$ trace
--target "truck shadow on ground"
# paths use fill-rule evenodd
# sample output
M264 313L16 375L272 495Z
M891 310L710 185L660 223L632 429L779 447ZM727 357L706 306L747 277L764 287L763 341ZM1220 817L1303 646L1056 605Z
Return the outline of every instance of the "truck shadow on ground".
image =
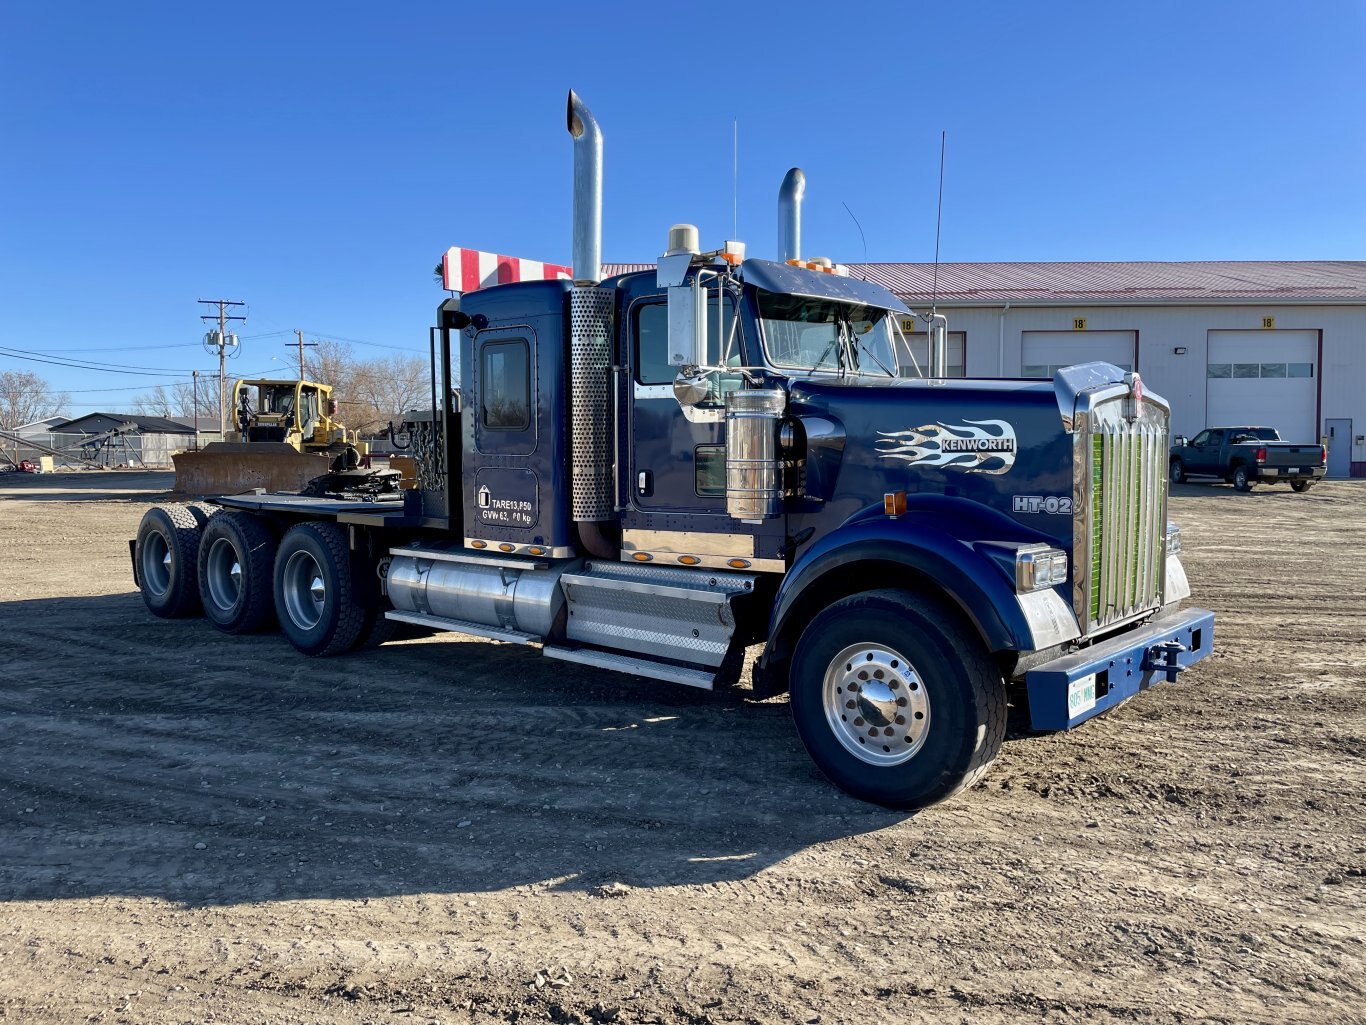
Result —
M332 660L305 659L276 634L227 638L202 620L156 621L133 594L0 603L8 638L0 658L0 844L0 899L48 899L120 894L154 896L193 906L273 899L358 898L421 892L476 892L514 887L585 889L712 883L743 884L763 868L827 841L886 828L909 817L848 798L823 779L799 744L785 702L749 702L743 690L709 694L551 661L536 648L494 644L454 635L411 641Z

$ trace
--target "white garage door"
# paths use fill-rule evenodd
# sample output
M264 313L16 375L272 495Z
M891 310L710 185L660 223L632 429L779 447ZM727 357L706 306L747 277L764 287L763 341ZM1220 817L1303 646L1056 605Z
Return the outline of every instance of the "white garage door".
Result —
M1210 331L1207 367L1207 426L1262 425L1274 427L1287 442L1312 442L1316 439L1317 355L1318 337L1316 331L1257 330L1249 331Z
M1022 336L1022 376L1026 378L1050 378L1062 367L1089 362L1102 361L1111 363L1126 371L1134 368L1135 331L1065 331L1059 332L1025 331Z

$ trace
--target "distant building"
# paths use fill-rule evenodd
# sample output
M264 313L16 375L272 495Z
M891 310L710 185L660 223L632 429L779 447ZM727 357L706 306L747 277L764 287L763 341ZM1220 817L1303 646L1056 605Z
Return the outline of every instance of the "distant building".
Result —
M221 439L216 421L211 421L212 431L204 430L205 421L201 417L201 429L197 440L193 420L123 413L92 412L63 423L49 434L51 447L111 466L123 465L155 467L170 467L173 453Z

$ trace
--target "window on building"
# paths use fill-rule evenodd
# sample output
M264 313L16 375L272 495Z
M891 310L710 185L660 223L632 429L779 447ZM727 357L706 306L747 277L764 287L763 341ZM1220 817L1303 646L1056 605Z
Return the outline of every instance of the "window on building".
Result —
M927 333L922 331L916 333L906 332L905 336L914 358L914 363L910 362L904 348L898 345L899 375L903 377L921 377L928 376L929 368L929 345ZM966 377L965 366L966 333L950 331L946 341L946 377Z
M1287 377L1294 378L1313 378L1313 363L1291 363L1287 364Z
M1207 364L1207 378L1220 379L1231 378L1232 374L1232 364Z
M1260 377L1260 363L1234 363L1232 366L1232 375L1234 379L1256 378Z
M525 430L530 424L530 408L531 404L528 344L522 339L487 341L482 348L480 391L483 426L488 429L507 430Z

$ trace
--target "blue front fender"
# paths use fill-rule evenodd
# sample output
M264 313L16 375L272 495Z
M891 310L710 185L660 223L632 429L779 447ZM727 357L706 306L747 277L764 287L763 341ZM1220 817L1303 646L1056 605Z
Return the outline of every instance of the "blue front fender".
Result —
M1047 539L973 503L938 496L929 502L923 496L917 506L898 518L886 516L880 508L871 507L819 539L797 559L784 578L775 599L768 630L769 643L759 663L761 671L772 661L785 661L815 601L820 608L833 599L829 588L821 585L833 575L865 564L873 570L859 589L905 586L908 578L917 578L948 596L973 624L989 651L1031 651L1037 647L1028 616L1003 566L973 544L985 538L1006 543L1025 543ZM896 568L889 579L878 579L876 565Z

